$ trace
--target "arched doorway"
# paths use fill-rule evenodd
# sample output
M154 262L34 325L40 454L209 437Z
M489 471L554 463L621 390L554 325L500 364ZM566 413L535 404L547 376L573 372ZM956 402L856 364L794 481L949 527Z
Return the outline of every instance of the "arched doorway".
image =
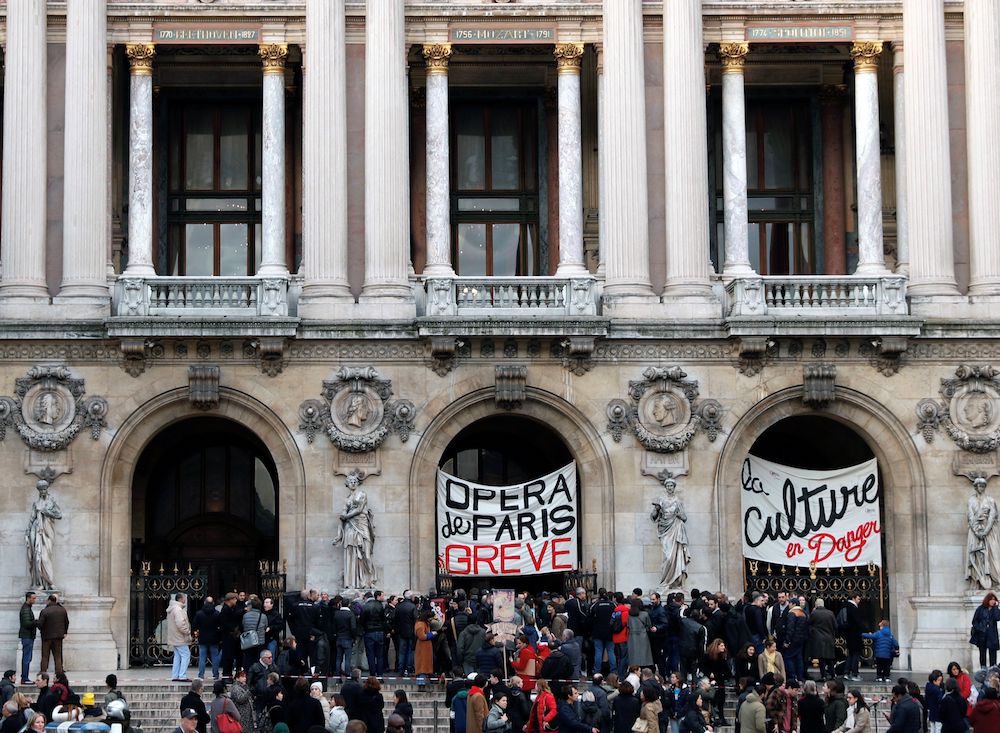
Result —
M178 565L207 575L207 591L215 596L233 590L259 592L259 561L277 560L277 505L278 481L276 467L265 445L253 432L233 421L214 417L185 419L161 431L141 454L133 480L133 559L149 562L153 567Z
M528 482L557 470L573 461L573 456L560 436L549 427L535 419L521 415L503 414L483 418L466 427L453 438L441 455L439 468L446 473L462 480L489 486L509 486ZM544 591L563 591L565 573L543 573L510 577L495 577L468 575L451 577L452 587L466 589L510 588L533 593ZM573 488L579 508L580 488L579 479Z

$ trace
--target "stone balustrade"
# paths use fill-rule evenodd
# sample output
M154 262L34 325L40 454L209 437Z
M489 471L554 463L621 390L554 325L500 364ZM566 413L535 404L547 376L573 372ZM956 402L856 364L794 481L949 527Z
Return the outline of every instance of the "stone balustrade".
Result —
M168 317L205 317L230 316L285 317L289 315L288 293L289 279L281 277L126 277L119 278L116 296L116 311L117 316Z
M510 315L580 316L597 314L597 282L591 277L454 277L450 278L429 278L425 281L426 291L426 311L429 316L453 315L457 316Z
M899 276L755 276L737 277L726 285L725 317L791 316L828 318L874 316L908 316L905 288L906 279Z

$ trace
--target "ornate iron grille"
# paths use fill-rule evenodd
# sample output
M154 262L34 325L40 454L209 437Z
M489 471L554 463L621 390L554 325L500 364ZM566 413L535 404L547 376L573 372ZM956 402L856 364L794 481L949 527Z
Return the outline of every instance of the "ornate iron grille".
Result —
M149 561L142 561L138 570L130 573L131 594L130 615L130 640L129 657L131 665L147 667L172 664L173 649L166 641L165 617L170 598L176 593L185 593L188 597L188 613L202 605L192 601L204 599L206 592L207 574L204 570L195 571L189 564L185 571L175 563L172 570L161 564L158 571L154 571ZM192 646L192 660L197 660L198 648L196 644Z

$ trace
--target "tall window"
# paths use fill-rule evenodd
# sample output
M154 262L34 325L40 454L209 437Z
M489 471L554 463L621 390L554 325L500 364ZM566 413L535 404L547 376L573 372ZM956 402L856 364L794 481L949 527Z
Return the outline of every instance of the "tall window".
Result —
M176 104L171 108L168 172L168 270L171 275L206 276L242 276L254 274L260 262L261 238L261 133L260 104L248 101L235 101L222 104Z
M749 256L752 267L760 274L812 274L817 272L813 175L812 115L809 100L779 99L747 99L747 168L749 224ZM717 123L715 149L716 210L717 238L722 241L724 207L722 197L723 165L721 125ZM721 120L721 109L716 117Z
M452 184L451 213L453 225L453 262L458 275L518 276L533 275L538 272L538 190L536 117L534 103L505 101L501 103L465 102L456 104L452 112Z

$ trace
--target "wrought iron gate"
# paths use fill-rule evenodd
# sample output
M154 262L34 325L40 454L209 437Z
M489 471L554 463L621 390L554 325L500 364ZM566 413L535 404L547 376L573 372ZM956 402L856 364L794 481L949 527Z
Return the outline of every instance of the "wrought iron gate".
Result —
M161 564L157 570L153 570L149 561L143 561L138 569L131 572L129 662L131 666L149 667L172 664L173 649L166 641L165 617L170 598L177 593L185 593L188 597L188 610L200 607L199 601L206 596L207 572L193 569L190 564L184 571L175 563L172 570ZM192 658L197 659L197 645L192 646Z

